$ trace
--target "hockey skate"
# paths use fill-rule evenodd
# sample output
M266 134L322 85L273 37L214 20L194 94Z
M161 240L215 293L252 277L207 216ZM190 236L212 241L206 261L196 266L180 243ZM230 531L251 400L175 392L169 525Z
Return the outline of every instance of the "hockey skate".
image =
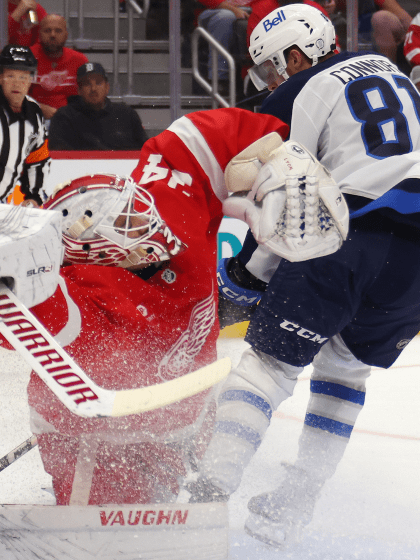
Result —
M315 480L305 471L291 465L284 465L287 470L286 476L282 484L277 489L252 497L248 504L249 515L245 523L245 531L251 536L267 544L277 548L281 548L300 541L302 529L310 523L318 496L323 484Z
M205 479L198 479L197 481L191 482L186 485L186 488L191 495L189 502L193 504L196 503L223 502L227 502L230 496L211 482Z

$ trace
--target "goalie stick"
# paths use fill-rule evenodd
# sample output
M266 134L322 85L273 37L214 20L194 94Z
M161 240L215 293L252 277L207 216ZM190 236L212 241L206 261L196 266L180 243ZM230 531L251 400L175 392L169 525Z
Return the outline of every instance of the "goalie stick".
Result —
M37 436L33 435L19 445L0 459L0 472L6 468L15 461L22 456L32 449L37 446Z
M96 385L57 342L47 330L7 287L4 283L0 281L0 332L19 353L59 399L72 413L88 418L101 417L117 417L147 412L179 401L208 389L226 377L230 371L231 363L229 358L224 358L181 377L160 384L127 390L108 390Z

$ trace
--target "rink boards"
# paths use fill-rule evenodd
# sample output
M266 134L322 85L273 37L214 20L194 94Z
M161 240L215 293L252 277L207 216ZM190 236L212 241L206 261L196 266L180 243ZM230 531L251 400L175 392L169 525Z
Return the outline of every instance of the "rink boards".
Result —
M0 560L117 560L226 560L228 556L228 504L147 504L124 506L56 506L0 505Z

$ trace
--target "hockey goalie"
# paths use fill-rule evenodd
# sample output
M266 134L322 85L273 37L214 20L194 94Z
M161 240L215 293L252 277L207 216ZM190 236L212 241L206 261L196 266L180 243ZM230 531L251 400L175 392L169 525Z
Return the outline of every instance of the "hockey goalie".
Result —
M279 145L289 128L274 117L236 109L218 109L194 113L175 121L171 127L145 144L137 167L130 178L107 175L85 176L59 186L39 213L59 212L62 217L64 260L55 291L47 300L48 290L35 293L35 285L21 283L15 278L14 291L58 342L97 385L108 390L126 390L167 382L215 361L219 325L217 315L217 233L223 214L222 204L228 194L224 179L225 168L233 157L261 138L273 132ZM36 373L32 372L28 390L32 430L37 436L44 468L51 475L57 505L90 505L171 502L176 498L182 478L202 455L211 431L214 405L211 389L155 410L126 416L86 418L70 412ZM54 358L45 351L45 363L54 370Z

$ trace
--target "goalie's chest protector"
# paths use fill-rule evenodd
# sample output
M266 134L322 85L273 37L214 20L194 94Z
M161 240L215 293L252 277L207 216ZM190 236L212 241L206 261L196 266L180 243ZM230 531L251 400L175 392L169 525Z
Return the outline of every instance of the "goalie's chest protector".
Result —
M46 302L35 308L36 314L53 333L77 331L72 341L62 341L68 351L97 384L108 389L124 389L159 383L187 373L215 361L219 324L216 316L217 304L217 234L222 218L222 201L228 196L223 175L226 166L232 157L256 140L273 131L285 136L289 127L271 116L255 114L241 109L218 109L194 113L174 122L168 130L149 140L142 149L139 163L132 175L135 181L149 190L154 197L158 211L172 232L187 245L187 249L169 261L147 282L120 268L85 266L74 266L62 269L65 287ZM172 425L177 429L193 422L201 412L207 391L161 410L119 419L82 420L68 413L34 373L30 385L30 403L46 418L63 433L107 429L123 430L148 427L157 435ZM73 309L75 318L69 317Z

